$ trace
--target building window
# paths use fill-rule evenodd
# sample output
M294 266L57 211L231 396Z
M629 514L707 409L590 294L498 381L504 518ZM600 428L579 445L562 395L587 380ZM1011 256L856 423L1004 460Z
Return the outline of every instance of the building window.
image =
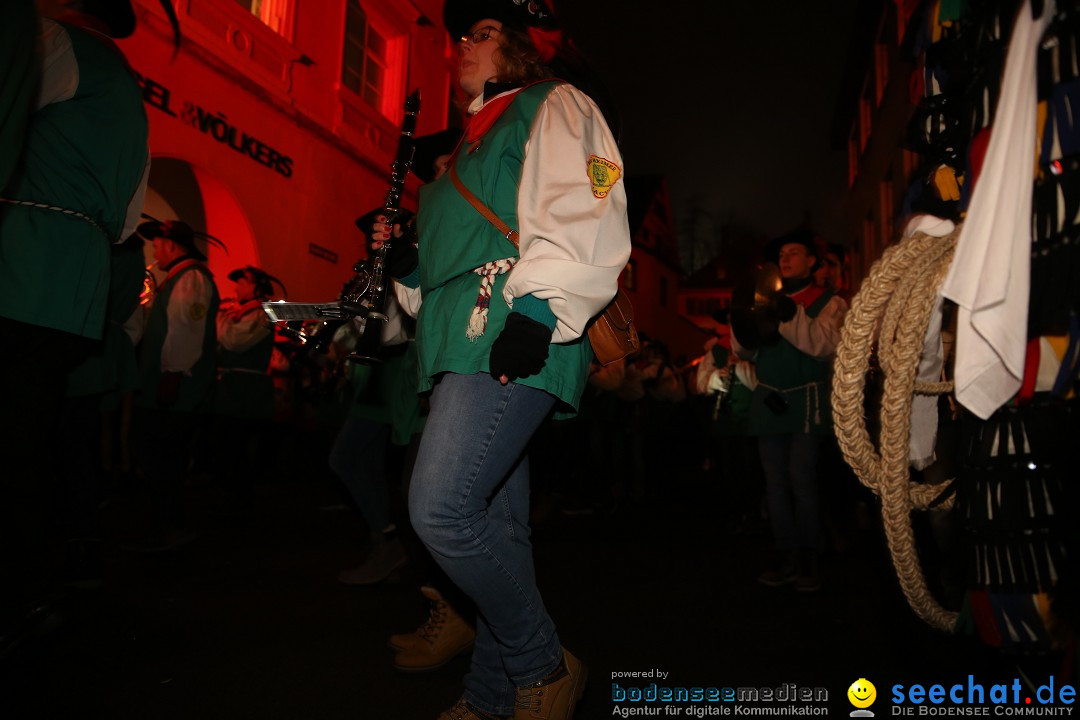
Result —
M889 80L889 48L887 44L883 42L879 42L875 44L875 94L876 104L880 106Z
M897 4L897 44L902 44L909 22L920 4L919 0L896 0Z
M866 262L870 262L878 257L878 248L875 243L876 239L876 227L872 215L868 214L864 220L863 225L863 235L864 257Z
M859 146L860 152L865 151L867 145L871 134L872 126L872 106L869 96L869 88L865 87L859 102Z
M918 154L906 149L901 149L903 174L902 179L905 185L909 185L920 165L921 158Z
M858 176L859 168L859 149L856 138L856 129L852 128L848 143L848 170L849 180L848 178L849 188L853 187Z
M403 113L402 105L406 94L405 86L408 73L409 41L409 24L403 22L397 13L386 8L383 3L366 0L347 0L345 4L344 23L345 27L342 58L341 88L363 101L364 105L374 108L393 123L400 123Z
M371 26L364 11L355 0L349 0L346 11L345 40L342 74L342 83L374 107L381 108L385 92L386 62L386 41Z
M292 17L292 0L235 0L240 6L257 17L270 28L287 39L290 34L290 26Z
M894 198L893 175L891 167L880 184L880 201L879 216L881 224L881 247L887 247L892 241L894 221Z

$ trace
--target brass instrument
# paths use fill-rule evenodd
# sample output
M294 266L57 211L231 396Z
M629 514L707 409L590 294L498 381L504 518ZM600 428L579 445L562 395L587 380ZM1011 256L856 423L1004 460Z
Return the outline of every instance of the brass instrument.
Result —
M748 349L757 349L764 345L774 343L779 336L777 320L769 310L771 297L782 290L782 278L778 267L772 263L768 262L756 267L752 275L741 280L733 289L730 313L730 324L739 344Z
M152 270L153 264L146 266L144 273L143 286L140 295L140 305L145 306L152 306L158 290L158 285Z

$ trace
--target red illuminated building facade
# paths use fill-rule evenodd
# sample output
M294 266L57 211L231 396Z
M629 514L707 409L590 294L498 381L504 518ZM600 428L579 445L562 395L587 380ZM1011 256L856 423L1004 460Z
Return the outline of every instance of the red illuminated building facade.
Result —
M676 229L666 183L661 175L645 175L626 178L628 214L632 243L631 258L620 282L632 299L635 310L635 321L640 331L666 344L673 359L683 356L691 358L701 354L704 341L709 337L709 331L697 326L686 317L680 288L682 273Z
M850 265L854 290L885 247L899 238L898 222L904 196L919 168L920 157L902 146L915 105L912 96L912 74L917 71L911 56L913 19L922 0L889 0L861 5L845 81L847 90L841 98L837 115L836 140L847 149L849 194L846 212L849 234L854 240Z
M232 295L225 278L231 269L253 263L285 281L289 300L321 302L335 299L364 250L353 219L384 202L406 93L419 87L422 99L416 134L423 135L460 123L452 82L457 51L441 23L443 0L181 0L176 7L183 34L182 48L174 57L171 28L156 0L133 0L139 22L135 35L120 43L142 85L150 129L152 168L145 212L158 219L179 218L225 242L227 253L212 244L205 248L222 296ZM641 330L667 343L673 356L698 354L707 333L686 319L679 298L680 269L673 216L662 177L627 178L633 253L622 280L634 302ZM404 206L415 208L417 180L409 176Z
M406 90L420 88L423 102L417 129L421 135L445 128L450 114L453 47L441 23L441 0L181 0L176 7L185 40L174 58L171 29L156 1L134 0L139 30L120 44L141 81L150 128L152 168L145 212L159 218L179 218L227 243L228 254L210 245L208 262L220 286L231 268L254 263L284 280L292 300L327 301L335 298L363 249L353 219L384 201ZM409 179L407 204L415 205L415 179Z

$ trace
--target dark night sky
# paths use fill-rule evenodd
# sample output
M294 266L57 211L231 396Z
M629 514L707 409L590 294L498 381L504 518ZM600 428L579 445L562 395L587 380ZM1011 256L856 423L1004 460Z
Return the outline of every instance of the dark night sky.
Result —
M841 214L846 180L846 155L830 147L830 132L858 0L751 2L716 0L645 2L641 0L563 0L557 6L561 19L610 83L622 117L622 148L629 175L658 172L667 177L677 224L685 222L695 201L715 214L721 222L728 220L767 235L778 235L798 224L806 215L828 238L848 242Z

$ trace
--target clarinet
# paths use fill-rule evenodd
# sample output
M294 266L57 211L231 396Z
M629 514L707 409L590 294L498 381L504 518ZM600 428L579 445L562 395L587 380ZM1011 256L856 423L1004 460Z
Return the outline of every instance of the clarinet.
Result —
M388 319L385 313L388 281L385 275L385 263L390 244L388 239L366 262L360 261L354 269L361 276L367 275L366 322L355 352L348 356L350 360L370 364L377 364L383 362L379 356L382 332ZM395 224L400 213L400 203L405 181L412 163L415 151L414 135L420 104L420 94L418 88L405 99L403 120L395 159L391 169L390 188L386 196L383 211L388 225Z

